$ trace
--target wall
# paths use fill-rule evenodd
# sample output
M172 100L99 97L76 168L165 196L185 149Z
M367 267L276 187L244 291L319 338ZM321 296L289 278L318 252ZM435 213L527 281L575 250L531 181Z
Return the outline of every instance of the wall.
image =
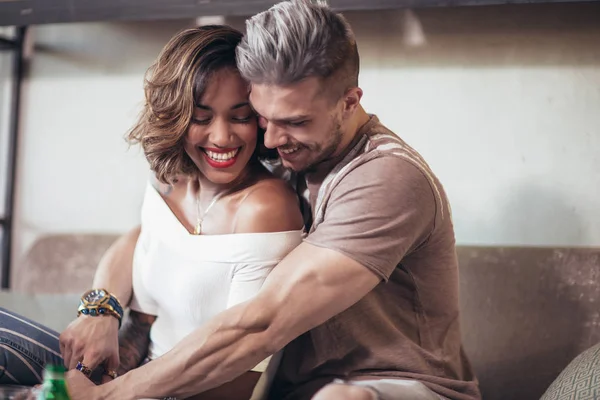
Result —
M471 244L600 246L600 85L600 7L596 4L526 6L422 10L416 13L426 41L422 46L408 46L407 42L415 42L416 20L400 13L373 14L371 18L353 18L364 61L361 85L366 89L365 104L425 156L444 184L452 202L458 242Z
M361 85L365 91L364 104L369 111L376 112L385 123L422 153L442 180L452 203L459 244L575 246L600 246L600 155L600 7L596 4L553 5L422 9L414 13L398 11L347 14L356 34L362 58ZM137 149L128 150L122 137L133 122L142 99L142 79L144 71L171 35L181 28L192 24L192 20L148 23L103 23L41 26L34 29L37 46L25 88L20 153L15 265L38 235L54 232L122 232L136 223L147 172L145 162ZM242 20L229 21L240 27Z
M123 137L134 121L143 99L142 85L144 72L169 38L188 22L171 21L155 23L98 23L38 26L32 29L35 43L34 55L23 90L23 110L19 158L15 247L12 266L18 266L24 254L37 237L46 233L85 232L113 233L125 231L137 223L147 169L143 156L137 147L129 148Z

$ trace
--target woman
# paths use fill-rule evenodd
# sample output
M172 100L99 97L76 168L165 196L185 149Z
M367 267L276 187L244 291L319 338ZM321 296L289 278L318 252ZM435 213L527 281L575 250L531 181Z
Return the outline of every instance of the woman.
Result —
M114 377L164 354L182 339L216 314L255 295L272 268L301 241L303 225L295 194L284 182L273 177L258 162L265 154L255 115L248 101L248 87L236 70L235 49L242 36L240 32L226 26L206 26L180 32L167 44L147 74L145 88L146 104L138 122L129 133L129 141L141 144L154 176L147 188L142 209L141 230L135 249L133 272L133 297L130 303L130 318L119 334L120 362L118 372L106 367L105 374ZM87 294L79 310L90 319L114 318L120 322L123 304L107 291L97 288ZM260 375L267 364L263 362L238 379L233 386L217 388L199 398L249 398ZM81 351L70 346L62 346L65 363L87 374L91 372ZM42 361L32 368L37 374L12 374L1 383L35 383ZM41 358L47 361L56 360L58 341L45 350L38 346L34 353L45 352ZM102 310L94 306L100 297L112 299L112 306ZM17 361L12 351L6 371L16 370L10 363L22 362L27 355L21 352Z

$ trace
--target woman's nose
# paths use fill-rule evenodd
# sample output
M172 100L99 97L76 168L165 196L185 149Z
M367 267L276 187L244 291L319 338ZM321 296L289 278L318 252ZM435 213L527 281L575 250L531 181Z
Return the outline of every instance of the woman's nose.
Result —
M210 142L219 147L227 147L231 142L231 126L228 121L220 118L215 119L210 127L210 131L209 138Z

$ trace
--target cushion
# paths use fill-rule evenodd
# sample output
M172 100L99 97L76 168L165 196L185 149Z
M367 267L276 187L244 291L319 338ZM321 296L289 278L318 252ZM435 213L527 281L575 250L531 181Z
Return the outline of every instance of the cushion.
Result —
M558 377L551 385L540 400L591 400L600 398L600 344L597 345L585 351L574 359L562 372Z

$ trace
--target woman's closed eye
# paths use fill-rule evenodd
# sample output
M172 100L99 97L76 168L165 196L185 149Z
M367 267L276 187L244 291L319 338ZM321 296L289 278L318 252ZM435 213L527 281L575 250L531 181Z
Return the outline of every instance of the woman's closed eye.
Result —
M211 117L206 117L208 118L203 117L201 118L193 117L192 119L192 123L200 125L209 125L212 119Z
M209 125L212 120L214 115L213 114L210 110L205 110L201 108L198 108L193 114L192 119L192 123L200 125Z
M257 117L253 114L245 114L247 115L243 115L233 116L232 119L234 122L243 123L247 123L251 121Z
M254 114L245 114L247 115L232 116L231 121L235 123L248 123L252 121L256 118ZM213 118L212 116L194 116L192 119L192 123L200 125L208 125L212 122Z

